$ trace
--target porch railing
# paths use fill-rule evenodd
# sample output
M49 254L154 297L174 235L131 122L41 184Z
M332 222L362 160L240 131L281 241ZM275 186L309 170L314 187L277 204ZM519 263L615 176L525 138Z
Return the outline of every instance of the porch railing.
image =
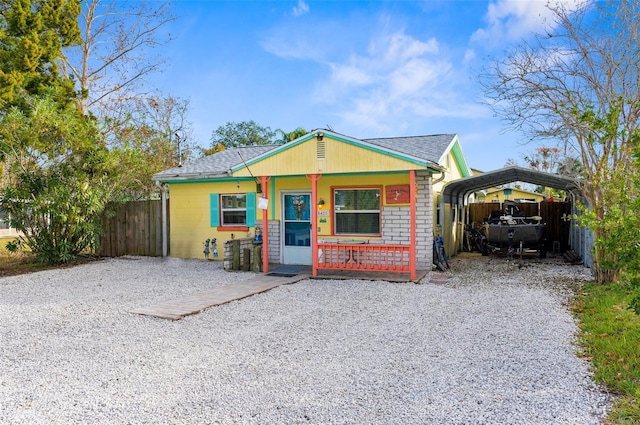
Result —
M390 245L359 243L318 243L318 269L331 270L349 270L372 271L410 273L410 246L406 245Z

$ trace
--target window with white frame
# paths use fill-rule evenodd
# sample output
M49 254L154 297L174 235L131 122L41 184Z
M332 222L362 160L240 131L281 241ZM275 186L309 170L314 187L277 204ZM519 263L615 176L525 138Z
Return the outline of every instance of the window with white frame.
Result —
M241 225L243 226L247 225L247 194L240 194L224 195L220 195L220 221L222 226L237 226Z
M381 234L380 230L381 224L381 188L335 188L333 192L334 202L334 233L337 235L368 235L377 236Z

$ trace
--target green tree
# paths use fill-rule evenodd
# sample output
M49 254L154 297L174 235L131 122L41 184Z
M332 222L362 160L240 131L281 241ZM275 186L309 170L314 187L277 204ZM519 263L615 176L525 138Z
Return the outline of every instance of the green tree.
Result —
M614 240L606 230L615 225L616 216L608 213L622 201L618 180L636 166L632 160L633 140L640 124L640 40L637 36L640 31L640 3L636 0L574 3L574 9L560 3L548 4L553 14L553 20L544 34L539 34L515 47L502 59L493 60L481 79L495 113L503 119L511 129L520 131L533 140L553 140L569 144L579 155L582 193L593 216L583 222L595 233L594 272L598 283L607 283L616 280L621 269L619 258L612 248Z
M246 121L242 122L229 122L213 131L211 139L211 147L214 148L219 145L226 147L224 148L243 146L268 145L277 143L276 132L267 127L263 127L252 121Z
M225 150L225 146L221 144L218 144L208 149L204 148L199 148L200 153L202 156L206 156L214 154L221 151Z
M63 263L72 260L94 243L100 231L101 215L113 193L112 175L116 164L105 144L94 120L81 114L72 104L61 106L51 98L32 98L28 100L29 107L26 111L16 107L0 116L0 148L11 155L8 185L0 191L0 206L10 213L12 225L23 234L8 247L15 250L25 245L45 263Z
M75 97L74 82L60 74L57 60L61 55L62 49L80 43L80 34L77 21L80 11L80 0L43 0L39 1L23 0L13 0L2 5L0 16L0 77L0 110L5 110L13 106L28 107L26 100L32 95L53 94L56 100L64 103Z
M277 130L277 132L280 136L280 140L275 141L280 144L285 144L290 142L308 133L303 127L299 127L294 130L290 132L286 132L280 129Z
M178 98L160 96L140 99L129 104L134 107L128 112L128 119L112 129L113 140L110 142L110 146L126 173L119 173L116 180L119 198L127 200L148 199L158 191L152 179L154 173L177 166L189 160L193 155L194 148L190 142L191 134L191 125L185 118L189 102Z
M112 175L115 163L94 120L76 108L79 97L76 92L73 79L60 71L59 65L63 49L80 43L80 33L77 22L81 8L79 0L46 0L38 1L12 0L0 4L0 141L0 157L3 161L3 182L0 189L0 206L11 214L13 226L23 233L11 246L14 250L25 245L43 261L52 263L69 261L93 244L100 228L99 218L113 193Z

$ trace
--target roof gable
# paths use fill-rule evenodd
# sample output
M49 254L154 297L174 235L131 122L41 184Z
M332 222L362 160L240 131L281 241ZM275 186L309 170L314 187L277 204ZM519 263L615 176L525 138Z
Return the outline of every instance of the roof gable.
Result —
M261 155L231 170L235 176L258 175L272 175L276 169L278 175L300 175L312 173L347 173L393 171L427 169L440 170L435 162L423 157L404 151L390 148L384 145L371 143L367 140L360 140L326 130L316 130L293 141Z
M311 132L293 141L283 145L250 146L231 148L155 174L152 180L164 182L217 179L236 177L247 177L259 175L302 175L312 173L347 173L419 170L429 170L433 172L440 172L442 167L438 165L439 160L444 154L457 140L456 134L370 139L357 139L328 130L320 129ZM323 142L325 158L321 158L323 151L319 142Z

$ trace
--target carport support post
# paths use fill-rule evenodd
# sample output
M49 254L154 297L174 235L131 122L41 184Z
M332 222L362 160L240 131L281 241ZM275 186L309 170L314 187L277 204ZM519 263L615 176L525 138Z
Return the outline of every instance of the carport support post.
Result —
M417 199L416 178L416 170L410 170L410 246L409 257L410 277L411 281L416 279L416 242L417 232L416 227L417 223L416 214Z
M268 208L262 209L262 232L263 242L262 246L263 252L262 258L263 266L263 273L269 273L268 244L269 239L268 234ZM262 192L264 197L268 199L268 186L267 188L268 176L261 176L261 186Z

